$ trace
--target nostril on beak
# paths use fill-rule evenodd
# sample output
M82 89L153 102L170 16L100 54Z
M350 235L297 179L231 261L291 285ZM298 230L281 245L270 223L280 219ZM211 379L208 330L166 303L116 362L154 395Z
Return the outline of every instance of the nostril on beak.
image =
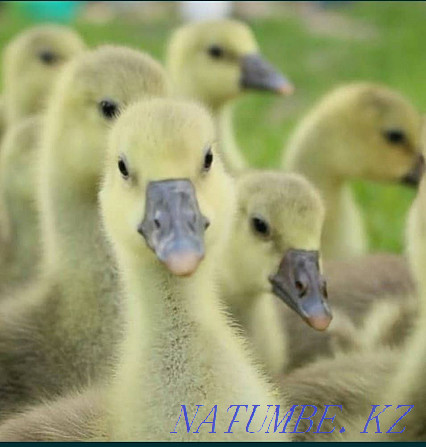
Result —
M299 295L299 298L303 298L303 296L305 296L307 292L307 285L304 283L300 281L296 280L295 282L295 286L297 291Z
M154 224L157 230L158 229L159 229L161 225L160 226L160 222L159 219L155 218L154 220Z

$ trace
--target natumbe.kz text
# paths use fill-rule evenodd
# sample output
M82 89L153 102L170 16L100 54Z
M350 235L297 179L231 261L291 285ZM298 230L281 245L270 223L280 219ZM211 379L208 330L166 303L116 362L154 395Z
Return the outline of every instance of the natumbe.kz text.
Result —
M248 433L304 433L311 432L315 434L331 434L337 430L341 433L345 433L345 426L338 427L333 425L337 414L343 412L342 405L325 405L321 417L316 405L294 405L287 410L278 405L270 405L264 406L239 404L231 405L225 409L221 408L217 405L213 406L205 419L199 416L199 410L205 405L196 405L194 409L182 404L177 415L177 420L171 434L177 434L183 432L197 434L202 432L214 434L220 432L231 434L235 431L244 430ZM404 432L405 428L398 425L398 432L396 426L415 407L412 405L371 405L371 411L366 417L365 424L360 425L360 434L374 433L399 434ZM379 417L389 411L394 411L395 415L394 423L389 427L381 427ZM218 418L219 411L226 411L228 420L225 427L219 427ZM316 427L313 419L315 415L319 421ZM303 424L303 431L298 427ZM301 410L296 413L297 408ZM302 424L302 420L307 422Z

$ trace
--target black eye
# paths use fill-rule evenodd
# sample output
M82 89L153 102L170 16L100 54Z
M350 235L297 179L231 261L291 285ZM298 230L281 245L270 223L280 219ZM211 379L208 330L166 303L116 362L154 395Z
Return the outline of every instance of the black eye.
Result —
M128 179L129 177L129 173L125 159L122 157L120 157L118 161L118 168L121 174L124 179Z
M99 107L100 111L104 117L108 119L112 119L119 115L118 104L111 100L107 99L104 99L106 100L102 100L99 104Z
M52 65L56 63L59 59L59 58L54 52L47 50L42 50L38 55L38 56L42 63L48 65Z
M209 55L214 58L222 58L224 54L224 49L217 45L211 45L207 50Z
M383 133L388 142L389 142L393 144L401 144L405 142L406 141L406 137L404 132L400 130L396 129L390 129L392 130L387 130Z
M270 228L268 223L263 219L259 217L252 217L251 220L252 227L255 232L256 233L264 237L270 235Z
M205 154L204 159L203 166L203 170L205 171L209 171L213 162L213 154L210 148L209 148Z

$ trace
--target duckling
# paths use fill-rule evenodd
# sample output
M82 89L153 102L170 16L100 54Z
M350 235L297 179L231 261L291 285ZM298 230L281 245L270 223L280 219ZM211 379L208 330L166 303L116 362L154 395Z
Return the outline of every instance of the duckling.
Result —
M321 199L315 188L301 176L269 171L253 171L240 175L237 181L237 212L231 228L224 259L221 263L220 278L221 293L232 315L240 325L256 352L257 357L270 373L277 374L282 371L286 361L286 329L282 322L281 312L271 291L313 327L320 330L325 330L331 320L324 280L320 270L320 242L324 211Z
M0 305L0 410L2 415L15 411L22 405L50 397L92 381L109 371L108 364L114 350L114 343L120 331L116 273L110 262L110 251L99 231L97 193L105 151L107 132L118 114L129 104L144 96L161 96L167 94L168 84L163 68L149 56L131 49L111 46L104 46L84 53L72 60L60 76L50 99L41 141L38 171L38 204L42 233L43 255L40 280L21 293L12 295Z
M29 281L36 273L39 259L39 235L35 193L36 185L37 145L42 125L42 116L35 115L22 120L7 131L1 144L0 157L0 239L2 249L0 259L0 289L4 298L6 289L12 289L25 281Z
M93 440L160 441L216 440L287 440L291 435L256 433L246 429L246 422L229 427L230 415L226 410L236 403L253 404L265 407L278 400L274 391L252 363L243 340L227 318L214 287L214 275L234 206L233 184L216 155L214 125L205 110L198 105L177 100L155 99L130 106L118 120L112 131L104 178L100 195L100 205L106 234L113 247L123 281L125 298L123 302L127 323L114 378L102 389L98 388L80 396L73 395L46 406L33 409L8 421L0 427L0 440ZM179 416L184 404L192 415L199 404L192 430L188 432ZM212 407L217 407L214 426L202 427L199 422L213 419Z
M283 165L286 170L298 172L308 177L319 189L325 201L326 213L323 236L321 245L326 259L344 259L364 254L367 250L367 239L360 211L349 185L351 179L362 179L374 181L402 182L414 185L418 183L423 167L423 161L418 151L421 120L419 114L405 97L383 86L367 83L354 83L337 88L325 96L302 121L291 138L283 158Z
M3 84L4 90L3 94L5 121L8 127L28 116L39 112L43 109L52 85L64 63L85 49L85 45L77 33L67 27L55 25L41 25L27 30L20 34L7 45L3 54Z
M215 20L187 24L176 30L170 39L167 51L167 66L176 94L199 100L213 111L216 118L221 144L221 152L226 166L232 172L237 172L247 167L247 162L236 144L232 130L232 111L230 102L248 90L268 91L281 94L289 94L294 90L289 81L260 56L257 42L249 26L234 20Z

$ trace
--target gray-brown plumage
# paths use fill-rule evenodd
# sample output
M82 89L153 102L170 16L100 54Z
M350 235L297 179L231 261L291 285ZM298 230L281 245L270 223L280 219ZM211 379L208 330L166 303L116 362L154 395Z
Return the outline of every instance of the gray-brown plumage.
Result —
M41 279L26 290L2 303L0 310L0 413L9 413L28 403L50 398L81 385L88 384L109 370L108 366L119 331L119 318L116 276L100 226L98 212L97 193L107 142L107 133L117 114L127 105L141 97L166 94L166 82L163 68L148 56L132 49L105 46L85 53L71 61L59 79L49 104L42 138L39 174L39 205L41 213L43 252L44 257Z

